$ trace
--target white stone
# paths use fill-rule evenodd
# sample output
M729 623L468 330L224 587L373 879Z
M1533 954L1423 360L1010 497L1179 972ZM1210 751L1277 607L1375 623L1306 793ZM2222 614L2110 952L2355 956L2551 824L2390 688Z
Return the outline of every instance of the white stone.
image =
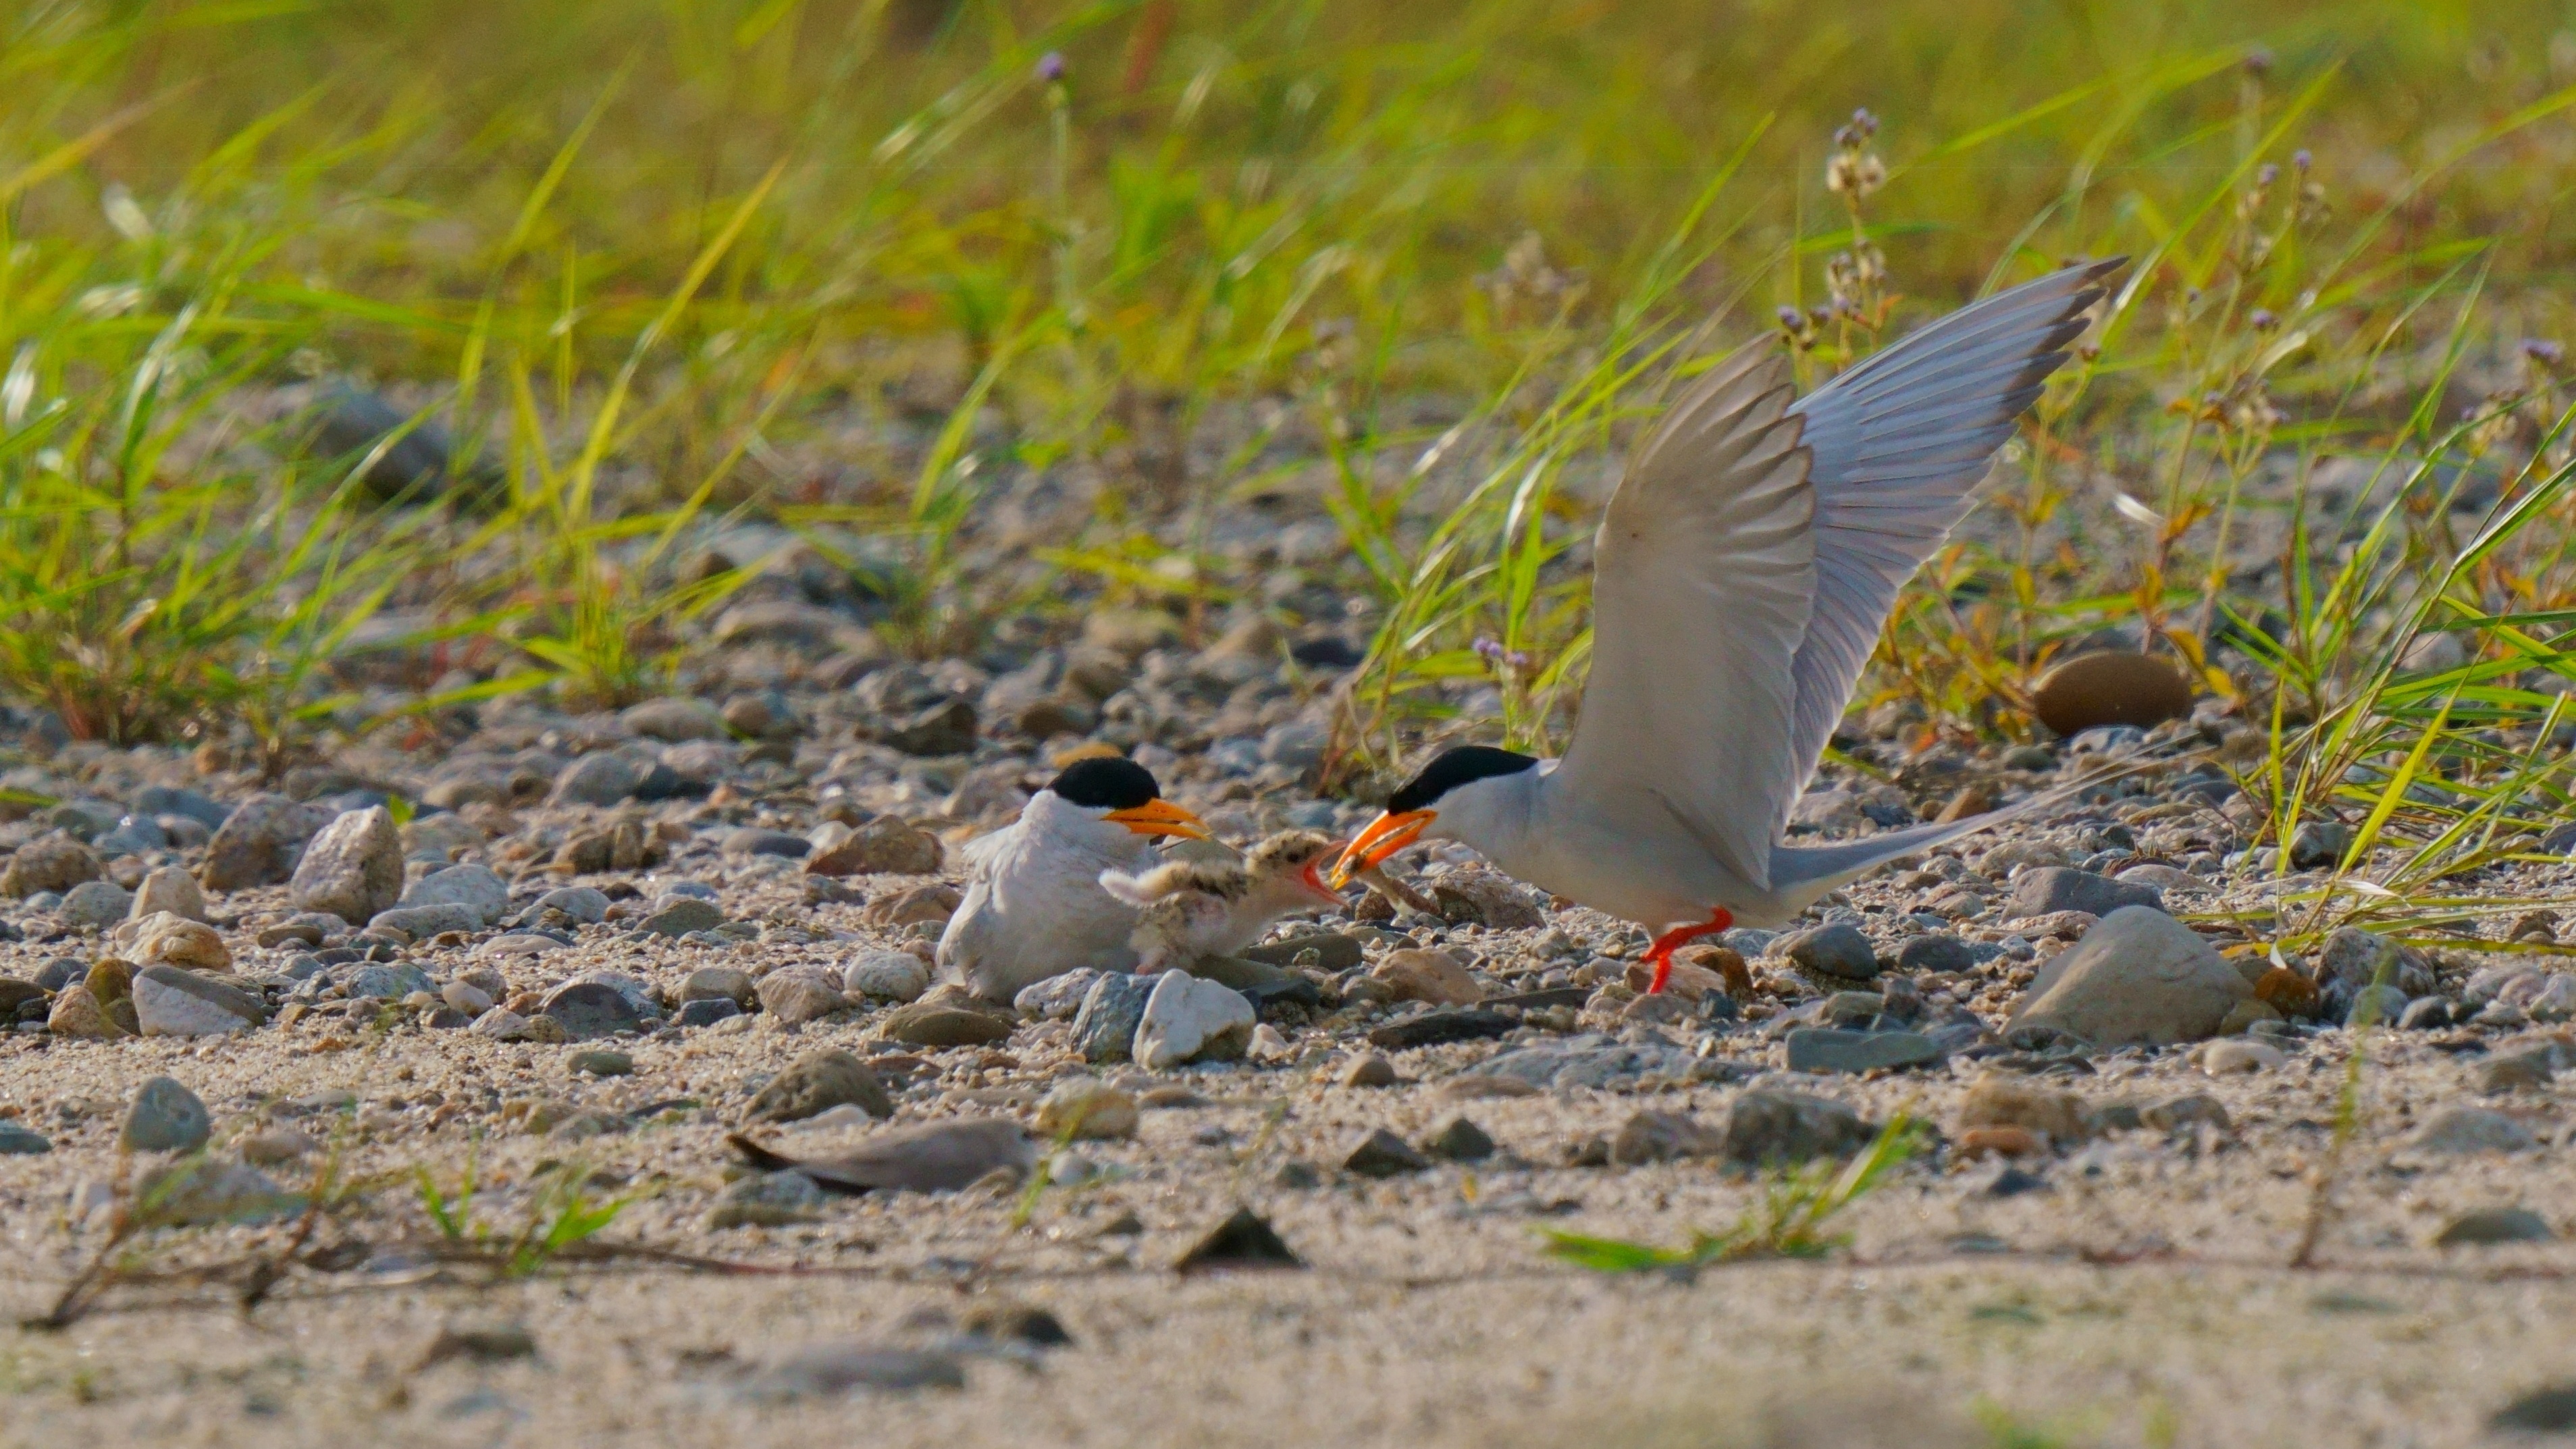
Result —
M487 866L463 863L422 878L403 893L399 903L402 908L448 904L463 905L475 911L485 926L497 923L508 910L510 901L509 886Z
M2576 1018L2576 976L2562 973L2551 976L2546 986L2523 1005L2522 1009L2530 1019L2543 1022L2558 1022Z
M133 982L134 1009L143 1035L187 1037L221 1035L248 1030L257 1024L218 1000L173 986L147 973L138 973Z
M893 951L871 951L849 961L843 973L842 988L847 994L907 1003L918 999L929 987L929 971L919 958L909 953Z
M480 1017L494 1006L493 997L473 984L462 980L450 980L442 990L442 999L451 1007L470 1016Z
M2215 1034L2238 1002L2252 998L2252 986L2206 941L2167 913L2141 905L2116 909L2092 926L2078 944L2051 958L2041 970L2006 1028L2045 1026L2067 1031L2098 1047L2200 1040Z
M2214 1041L2201 1050L2201 1068L2210 1076L2256 1073L2277 1068L2286 1061L2285 1053L2265 1043L2243 1039Z
M163 911L201 924L207 920L207 911L201 888L190 873L179 867L163 866L149 872L138 887L129 918L139 921Z
M1231 989L1175 969L1162 974L1149 998L1131 1050L1135 1062L1150 1070L1175 1066L1203 1057L1239 1057L1248 1044L1258 1016L1250 1001Z

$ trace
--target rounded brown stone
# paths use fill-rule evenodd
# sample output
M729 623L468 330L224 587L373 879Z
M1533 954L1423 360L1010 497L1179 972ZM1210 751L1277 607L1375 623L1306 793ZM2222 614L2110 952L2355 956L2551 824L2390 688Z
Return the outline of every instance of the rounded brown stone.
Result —
M2190 683L2180 670L2168 660L2126 651L2098 651L2076 655L2054 666L2040 680L2032 695L2033 710L2042 723L2063 737L2088 729L2109 725L2148 727L2190 712L2192 693Z

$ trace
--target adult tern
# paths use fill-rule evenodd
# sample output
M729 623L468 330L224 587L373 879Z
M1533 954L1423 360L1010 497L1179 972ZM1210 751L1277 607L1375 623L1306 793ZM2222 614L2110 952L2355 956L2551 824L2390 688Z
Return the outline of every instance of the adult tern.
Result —
M1207 839L1205 825L1191 812L1162 799L1153 774L1125 758L1096 758L1074 762L1032 797L1015 823L974 842L965 851L972 870L968 886L936 949L938 966L982 996L1006 1001L1037 980L1082 968L1124 971L1134 963L1129 941L1139 912L1102 888L1103 872L1147 872L1160 863L1153 842L1162 835Z
M1679 398L1636 454L1608 505L1596 539L1591 670L1571 746L1555 761L1472 745L1442 752L1401 788L1339 858L1335 884L1421 838L1460 840L1515 877L1654 930L1652 991L1664 990L1676 947L1734 924L1782 925L1840 883L2003 818L1920 825L1838 845L1785 845L1781 834L1851 696L1902 586L1969 510L1969 493L2082 331L2119 259L2064 269L1950 313L1794 401L1790 371L1776 350L1750 345L1716 366Z

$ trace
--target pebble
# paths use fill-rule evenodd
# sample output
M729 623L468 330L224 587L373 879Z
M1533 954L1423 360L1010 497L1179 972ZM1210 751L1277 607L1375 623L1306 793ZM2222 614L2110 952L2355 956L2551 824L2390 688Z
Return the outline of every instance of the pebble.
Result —
M2127 651L2103 650L2077 654L2053 666L2039 681L2032 693L2033 713L2051 730L2066 738L2102 726L2121 725L2145 728L2191 712L2192 686L2177 667L2162 658Z
M749 973L733 967L711 966L694 969L681 981L676 998L684 1004L708 999L726 999L745 1010L758 1000L758 983Z
M295 856L315 827L303 805L282 795L261 792L237 804L216 829L208 845L200 879L206 891L230 892L288 881Z
M52 1142L41 1134L13 1121L0 1120L0 1156L44 1154L52 1150Z
M1446 951L1416 949L1392 951L1370 973L1370 979L1388 987L1391 999L1450 1006L1474 1004L1484 998L1484 990L1462 964Z
M1103 974L1090 989L1076 1015L1073 1027L1074 1048L1085 1060L1097 1064L1127 1059L1131 1055L1134 1038L1155 985L1154 979L1126 973Z
M707 901L685 897L669 901L639 923L639 933L675 937L712 929L724 923L725 917L720 908Z
M2140 1125L2171 1134L2205 1126L2220 1133L2232 1130L2232 1122L2223 1105L2213 1097L2196 1092L2163 1099L2139 1110Z
M1898 969L1910 973L1956 973L1972 969L1981 958L1968 941L1953 935L1930 933L1909 938L1899 949L1895 963Z
M808 837L812 854L805 857L805 871L817 876L844 876L860 874L929 875L939 870L944 851L938 838L893 815L880 816L855 828L838 822L827 822Z
M530 1019L502 1006L494 1006L475 1020L469 1029L478 1035L502 1041L534 1040L539 1033ZM563 1030L558 1023L556 1031Z
M2460 1155L2493 1152L2519 1152L2536 1147L2539 1141L2529 1129L2516 1119L2496 1110L2464 1106L2454 1106L2442 1109L2423 1122L2409 1139L2409 1145L2418 1152L2445 1155Z
M1679 1159L1719 1156L1725 1149L1724 1133L1706 1127L1684 1113L1640 1109L1625 1120L1607 1148L1607 1161L1617 1165L1637 1165Z
M89 930L100 930L126 919L132 907L133 896L121 886L106 880L93 880L71 887L56 912L70 925Z
M1340 1076L1340 1085L1356 1088L1383 1088L1396 1086L1400 1080L1395 1067L1386 1057L1373 1053L1360 1055L1351 1061Z
M1833 1100L1779 1090L1759 1089L1744 1091L1729 1106L1723 1141L1723 1157L1740 1165L1796 1164L1820 1156L1842 1156L1861 1149L1876 1135L1876 1129L1849 1106Z
M604 751L585 755L567 766L557 777L546 802L551 805L573 804L606 807L615 805L634 795L644 780L644 768L623 753Z
M472 933L485 925L480 912L470 905L451 903L447 904L416 906L399 906L380 913L369 922L370 930L395 930L414 941L425 940L450 932Z
M2011 1127L2043 1134L2050 1143L2067 1147L2083 1142L2089 1134L2084 1121L2082 1101L2074 1095L2019 1078L1991 1073L1976 1079L1962 1099L1956 1120L1960 1129Z
M1519 1019L1496 1011L1474 1008L1452 1008L1427 1011L1372 1029L1365 1038L1371 1046L1390 1051L1504 1036L1520 1027Z
M2108 878L2095 872L2065 867L2026 869L2014 878L2014 891L2004 911L2007 918L2035 918L2071 911L2104 917L2127 906L2163 910L2161 890L2153 886Z
M70 1039L109 1040L132 1034L118 1021L84 984L59 989L52 1000L46 1022L48 1033Z
M367 1000L400 1001L416 992L435 992L436 985L423 969L407 962L370 962L357 966L341 983L346 995L352 999Z
M597 1049L576 1053L569 1058L566 1069L573 1074L605 1078L630 1076L637 1070L632 1055L614 1050Z
M266 1009L258 997L212 979L168 965L156 964L143 967L133 980L134 1006L141 1035L189 1037L219 1035L249 1030L266 1022Z
M1387 1129L1379 1128L1370 1132L1356 1144L1344 1158L1343 1169L1358 1176L1382 1179L1426 1170L1431 1163L1421 1154Z
M928 1047L953 1047L997 1044L1010 1038L1013 1025L993 1015L931 1000L923 1000L892 1009L879 1019L878 1034L887 1040Z
M2007 1024L2007 1032L2043 1025L2101 1047L2173 1043L2205 1038L2215 1033L2238 1002L2252 999L2252 988L2242 973L2196 933L2161 911L2132 905L2106 915L2078 944L2052 957L2039 973Z
M1789 934L1777 943L1783 954L1800 967L1818 975L1840 981L1872 981L1883 968L1869 939L1855 927L1845 923L1837 923Z
M611 901L604 892L589 886L560 887L542 895L524 915L533 922L548 912L558 912L579 924L598 924L604 920Z
M459 979L450 981L441 988L441 998L450 1006L471 1016L479 1016L494 1005L493 996L476 985Z
M353 924L363 924L395 905L403 896L404 868L401 839L389 811L383 805L341 814L310 840L289 882L291 898L297 909L335 915Z
M1198 1240L1174 1262L1175 1271L1184 1276L1199 1272L1244 1269L1299 1269L1305 1266L1268 1221L1248 1207L1240 1207Z
M508 884L489 868L478 864L458 864L419 879L401 894L399 905L405 908L441 905L462 905L476 912L479 926L496 925L508 911L510 900Z
M254 1224L282 1219L304 1211L305 1199L287 1191L263 1173L244 1163L221 1163L208 1159L185 1160L144 1175L137 1187L137 1200L150 1204L146 1221L161 1225Z
M742 1380L737 1391L741 1398L758 1404L841 1397L859 1390L899 1392L933 1389L962 1390L967 1384L961 1360L953 1353L882 1347L856 1342L819 1344L790 1352Z
M823 1190L805 1175L792 1171L754 1173L728 1183L707 1215L704 1226L711 1231L744 1226L777 1227L820 1220L828 1201Z
M168 912L158 912L128 923L134 934L131 950L135 961L213 972L230 972L234 962L220 935L212 926Z
M2469 1210L2451 1219L2433 1240L2438 1247L2477 1246L2553 1240L2555 1235L2546 1220L2536 1213L2519 1207L2488 1207Z
M1136 1030L1131 1052L1138 1065L1155 1071L1199 1059L1239 1060L1247 1047L1257 1015L1251 1002L1229 988L1177 970L1162 973L1156 980Z
M1135 1099L1125 1092L1102 1082L1079 1079L1058 1084L1039 1106L1036 1122L1038 1134L1051 1140L1076 1139L1115 1140L1134 1137L1141 1117Z
M692 697L666 697L644 701L626 708L619 717L637 735L668 742L730 739L731 733L719 708L708 701Z
M126 1151L188 1153L206 1145L211 1136L211 1116L204 1103L184 1085L167 1076L156 1076L142 1083L125 1116L118 1145Z
M837 982L824 967L782 967L760 978L757 991L764 1011L785 1025L798 1025L825 1017L850 1005Z
M929 968L916 956L906 952L880 950L863 953L849 961L842 972L841 988L851 997L910 1003L920 998L929 987ZM1059 1015L1070 1016L1079 1009L1081 996L1077 990ZM1052 978L1029 987L1024 996L1064 978ZM1060 1013L1045 1010L1041 1015L1054 1016ZM1069 987L1057 987L1060 994Z
M679 1026L692 1028L710 1026L718 1022L743 1016L743 1009L729 998L715 997L688 1001L682 1004L673 1019Z
M557 988L543 999L540 1013L558 1023L568 1041L590 1041L641 1029L644 1017L624 993L609 985L592 981L573 981Z
M85 883L100 879L102 864L88 846L62 831L54 831L19 846L0 873L0 895L23 898L46 892L68 892Z
M723 854L738 858L766 856L800 860L812 852L813 846L805 837L787 832L754 827L742 827L729 833L722 844Z
M841 1156L795 1161L754 1147L743 1139L732 1139L737 1150L757 1152L753 1165L772 1169L792 1167L828 1191L856 1193L878 1190L930 1192L961 1190L995 1173L1024 1174L1038 1162L1039 1149L1015 1121L999 1118L951 1118L918 1126L878 1132Z
M2277 1068L2286 1062L2287 1056L2278 1049L2262 1042L2240 1038L2214 1041L2202 1049L2200 1056L2202 1071L2211 1076L2259 1073Z
M2350 827L2331 820L2312 820L2301 824L2293 833L2289 849L2292 868L2299 870L2328 868L2338 864L2349 851L2353 839Z
M1491 1136L1471 1120L1461 1116L1452 1118L1424 1142L1423 1149L1429 1156L1455 1162L1468 1163L1484 1161L1496 1152L1497 1146Z
M1787 1068L1795 1072L1856 1073L1881 1069L1894 1069L1938 1063L1947 1055L1943 1045L1926 1035L1901 1031L1859 1031L1830 1028L1803 1028L1790 1031L1785 1038Z

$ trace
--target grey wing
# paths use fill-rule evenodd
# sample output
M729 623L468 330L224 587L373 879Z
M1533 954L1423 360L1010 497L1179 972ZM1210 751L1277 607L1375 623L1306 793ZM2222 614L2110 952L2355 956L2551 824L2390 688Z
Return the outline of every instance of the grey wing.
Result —
M1969 494L2086 325L2081 315L2102 296L2100 281L2126 259L2068 268L1980 301L1926 326L1829 382L1790 408L1804 418L1815 510L1815 593L1812 618L1795 655L1794 757L1802 790L1841 718L1901 588L1970 509Z
M1811 494L1787 368L1779 356L1757 345L1724 362L1683 395L1635 457L1607 507L1596 545L1591 666L1576 732L1554 780L1611 817L1647 829L1675 821L1738 878L1767 887L1770 852L1798 786L1791 748L1793 655L1808 626L1814 583Z

